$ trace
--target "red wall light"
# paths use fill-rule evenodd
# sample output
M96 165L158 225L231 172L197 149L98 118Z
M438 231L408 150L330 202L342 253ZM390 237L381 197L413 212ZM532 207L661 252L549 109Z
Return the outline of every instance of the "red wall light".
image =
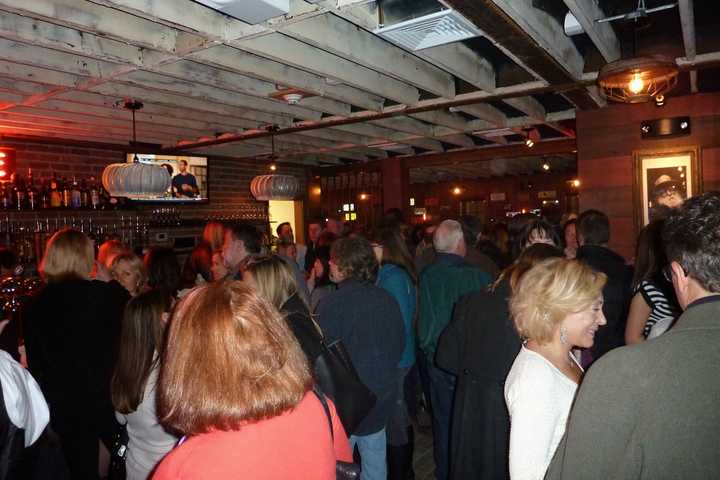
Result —
M0 147L0 180L7 180L15 173L16 169L16 153L15 149L6 147Z

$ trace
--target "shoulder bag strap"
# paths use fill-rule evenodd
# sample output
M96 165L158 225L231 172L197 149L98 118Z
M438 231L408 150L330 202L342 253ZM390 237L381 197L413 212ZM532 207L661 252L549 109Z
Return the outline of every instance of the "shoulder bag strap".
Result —
M322 392L320 392L318 388L314 386L313 389L314 394L316 395L322 405L326 415L330 429L331 437L334 442L334 431L332 423L331 413L325 396Z

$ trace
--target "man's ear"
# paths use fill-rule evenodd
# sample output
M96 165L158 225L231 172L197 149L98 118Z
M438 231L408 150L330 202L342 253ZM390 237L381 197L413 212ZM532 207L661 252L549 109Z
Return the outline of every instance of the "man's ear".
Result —
M686 298L686 294L689 287L689 278L686 274L682 266L676 261L672 261L670 265L672 272L673 272L672 279L673 286L676 292L679 301L680 299Z
M686 283L688 278L683 268L678 262L674 261L672 261L670 265L675 277L682 282Z

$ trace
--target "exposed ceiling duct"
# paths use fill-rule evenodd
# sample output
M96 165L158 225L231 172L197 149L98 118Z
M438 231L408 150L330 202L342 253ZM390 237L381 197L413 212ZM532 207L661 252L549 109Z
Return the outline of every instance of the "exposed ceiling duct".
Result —
M457 12L434 0L388 0L378 3L380 9L381 27L375 30L376 34L406 49L415 51L459 41L478 36L482 33L469 21Z
M257 24L272 18L289 13L290 0L194 0L199 3L251 24Z

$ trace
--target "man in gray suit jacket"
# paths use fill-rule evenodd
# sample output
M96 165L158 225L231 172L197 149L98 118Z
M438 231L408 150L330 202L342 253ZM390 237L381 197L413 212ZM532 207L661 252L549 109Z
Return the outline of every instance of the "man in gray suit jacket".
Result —
M550 480L619 479L720 479L720 192L711 192L689 200L666 221L663 237L670 262L667 272L671 277L679 302L685 311L671 330L657 339L611 351L595 363L585 376L571 412L565 436L558 447L545 478Z

